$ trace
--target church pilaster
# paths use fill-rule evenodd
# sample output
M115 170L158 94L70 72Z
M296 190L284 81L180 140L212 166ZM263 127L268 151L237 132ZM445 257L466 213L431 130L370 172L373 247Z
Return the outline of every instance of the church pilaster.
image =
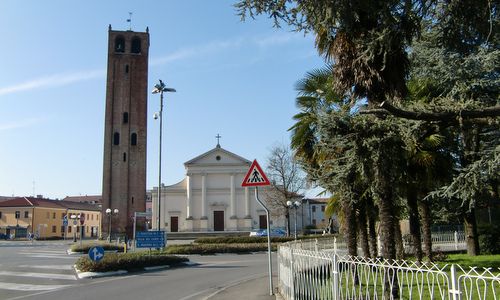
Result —
M193 218L192 215L192 186L191 179L192 181L192 176L191 174L187 174L186 178L187 182L187 201L186 218L189 220Z
M202 205L201 210L202 219L206 219L207 218L207 214L206 212L207 208L206 189L206 174L202 174L202 195L201 193L202 201Z
M236 219L236 208L235 189L235 174L231 174L230 177L230 217L234 219L235 217Z

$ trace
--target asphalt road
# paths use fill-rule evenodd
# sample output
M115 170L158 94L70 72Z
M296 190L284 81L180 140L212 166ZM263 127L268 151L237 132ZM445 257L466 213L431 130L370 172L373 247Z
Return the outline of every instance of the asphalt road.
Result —
M161 299L166 300L217 299L217 293L227 288L249 280L267 275L267 254L263 253L242 255L189 256L190 260L199 265L151 272L134 273L130 275L92 279L78 279L71 267L78 257L65 254L69 243L57 242L36 243L32 246L27 243L17 245L13 242L1 243L0 245L0 300L28 299L49 300L66 299L107 299L132 300Z

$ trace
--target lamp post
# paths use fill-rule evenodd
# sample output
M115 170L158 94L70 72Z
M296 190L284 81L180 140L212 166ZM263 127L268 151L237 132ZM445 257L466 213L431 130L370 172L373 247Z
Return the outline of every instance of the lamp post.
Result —
M109 208L107 208L105 212L108 217L109 217L108 224L108 242L111 242L111 225L112 217L113 215L117 215L119 212L119 210L115 208L116 209L112 210Z
M73 220L73 242L76 242L77 240L76 232L77 222L77 217L79 220L80 216L80 215L73 214L69 217Z
M295 202L289 201L286 202L286 203L289 208L294 208L294 238L296 241L297 237L297 209L301 204L301 202L297 200Z
M159 142L159 167L158 165L159 170L158 195L158 200L157 207L158 211L157 216L157 230L160 231L160 218L161 196L161 169L162 147L162 123L163 101L163 92L176 92L175 88L167 88L161 79L160 79L158 84L155 85L152 94L160 94L160 109L159 113L154 113L154 119L158 119L158 116L160 121Z

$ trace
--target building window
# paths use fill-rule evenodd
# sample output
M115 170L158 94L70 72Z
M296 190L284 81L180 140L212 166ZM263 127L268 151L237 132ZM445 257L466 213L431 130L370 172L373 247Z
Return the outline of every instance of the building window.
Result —
M57 231L57 227L58 226L54 225L52 227L52 233L56 233Z
M126 162L126 153L123 153L123 161Z
M312 208L312 212L316 212L316 206L313 205Z
M95 215L91 214L91 220L95 219L94 218L94 216Z
M24 218L29 218L29 211L24 211Z
M62 213L61 215L61 219L65 219L64 218L66 215L66 213Z
M317 223L315 218L314 220L313 218L312 222L314 226L316 226L316 222Z
M137 144L137 133L132 133L131 136L131 144L132 146L136 146Z
M129 120L129 116L128 112L124 112L123 115L123 123L126 124L127 124Z
M120 141L120 134L117 132L115 132L113 136L113 144L115 145L119 145Z
M18 219L20 218L20 211L15 211L15 218Z
M136 37L132 39L131 52L132 53L136 53L136 54L141 52L141 42L140 38Z
M129 65L126 65L125 68L125 72L128 73L129 73Z
M72 227L70 226L68 226L68 233L71 233L72 231Z
M325 210L325 205L322 205L321 207L321 211L324 212Z
M52 216L53 214L52 218L55 219L56 219L56 212L53 212Z
M115 52L123 53L125 50L125 41L123 37L120 36L115 39Z
M61 231L62 235L63 235L65 231L65 227L63 226L61 226Z

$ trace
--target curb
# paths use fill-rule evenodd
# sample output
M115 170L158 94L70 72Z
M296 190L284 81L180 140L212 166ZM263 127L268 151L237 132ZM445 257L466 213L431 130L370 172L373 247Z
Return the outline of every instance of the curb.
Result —
M83 272L77 269L76 265L73 266L73 267L79 279L88 278L96 278L114 276L125 275L129 273L129 271L123 270L112 271L106 272ZM163 265L161 266L144 267L143 270L145 271L155 271L165 269L167 269L171 267L170 265ZM195 263L194 263L190 261L182 263L179 265L190 266L194 266L199 264Z

